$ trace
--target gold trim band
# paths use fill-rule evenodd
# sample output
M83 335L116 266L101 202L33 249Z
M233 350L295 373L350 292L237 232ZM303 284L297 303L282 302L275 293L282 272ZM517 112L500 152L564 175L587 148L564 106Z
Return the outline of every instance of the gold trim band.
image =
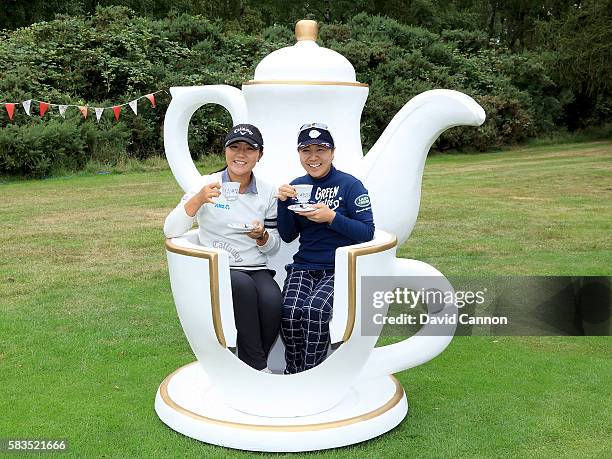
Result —
M216 336L218 341L223 347L227 347L222 326L219 289L219 278L218 253L203 249L187 248L176 245L170 239L166 239L165 246L168 251L182 255L190 256L207 259L209 263L211 301L213 324ZM352 334L354 327L356 315L356 298L357 278L356 269L357 257L385 251L397 245L397 237L393 234L391 240L382 244L350 249L348 252L348 309L347 322L342 342L346 342Z
M181 247L173 243L170 239L166 239L165 246L168 251L173 253L206 259L209 263L209 286L211 298L212 315L214 330L218 341L221 346L227 347L226 341L224 335L221 318L220 298L219 289L219 272L218 253L204 249L199 249Z
M170 396L168 392L168 386L171 379L179 372L187 367L199 363L193 362L176 370L164 379L160 387L160 396L166 405L182 414L197 420L232 428L264 431L285 432L315 431L341 427L368 420L379 416L395 407L402 400L404 393L403 388L397 379L392 375L389 376L393 381L395 385L395 391L391 399L381 406L367 413L336 421L332 421L312 424L290 425L261 425L235 422L216 419L201 415L187 409L176 403Z
M269 84L299 85L319 85L342 86L369 87L369 84L356 82L321 81L293 80L250 80L246 82L243 82L243 86L246 85Z
M356 269L357 257L385 251L396 246L397 244L397 237L393 234L390 241L381 244L357 248L349 249L348 254L348 271L349 275L348 282L348 314L346 327L342 340L344 343L349 339L352 334L354 328L356 312L356 300L357 276Z

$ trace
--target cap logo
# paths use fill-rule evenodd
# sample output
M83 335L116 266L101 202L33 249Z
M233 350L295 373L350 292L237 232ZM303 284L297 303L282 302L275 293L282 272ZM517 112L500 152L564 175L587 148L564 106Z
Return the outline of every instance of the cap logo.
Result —
M253 133L250 129L243 127L235 129L234 128L234 133L240 133L240 135L244 135L247 133L251 135L253 135Z
M318 138L321 134L321 132L316 130L313 130L309 132L309 137L312 138Z

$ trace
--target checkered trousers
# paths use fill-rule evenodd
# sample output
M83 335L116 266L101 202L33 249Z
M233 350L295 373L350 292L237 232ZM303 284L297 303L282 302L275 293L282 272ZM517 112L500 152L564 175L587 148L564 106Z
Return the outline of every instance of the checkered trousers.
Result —
M292 268L288 268L288 273L283 290L283 307L281 325L281 335L285 344L286 374L297 373L314 367L323 361L327 353L329 341L329 325L332 315L334 279L334 270L323 270L309 271Z

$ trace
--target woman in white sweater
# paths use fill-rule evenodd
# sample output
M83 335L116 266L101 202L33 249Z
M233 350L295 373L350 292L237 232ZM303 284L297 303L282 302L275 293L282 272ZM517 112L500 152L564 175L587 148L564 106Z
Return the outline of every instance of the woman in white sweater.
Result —
M193 222L197 219L200 244L205 246L223 249L229 253L235 321L238 333L237 337L238 357L253 368L268 372L267 357L279 331L282 299L280 290L273 278L274 272L267 268L267 255L276 252L281 244L276 227L276 190L273 185L257 180L252 171L263 154L263 140L260 132L255 126L248 124L238 124L231 129L225 138L225 153L227 166L224 170L202 177L202 182L194 189L185 194L177 207L167 216L164 226L165 237L177 237L191 229ZM239 182L239 193L237 198L220 191L224 182Z

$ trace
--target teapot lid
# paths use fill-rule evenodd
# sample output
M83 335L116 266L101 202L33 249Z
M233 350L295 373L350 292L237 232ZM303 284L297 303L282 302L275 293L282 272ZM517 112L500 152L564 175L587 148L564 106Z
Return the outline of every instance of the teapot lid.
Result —
M363 86L369 85L357 82L355 71L351 63L341 54L328 48L320 47L316 42L318 34L318 25L316 21L308 20L302 20L297 22L295 29L297 43L292 46L282 48L267 55L256 67L254 79L244 84L271 83L286 83L309 84L315 83Z

